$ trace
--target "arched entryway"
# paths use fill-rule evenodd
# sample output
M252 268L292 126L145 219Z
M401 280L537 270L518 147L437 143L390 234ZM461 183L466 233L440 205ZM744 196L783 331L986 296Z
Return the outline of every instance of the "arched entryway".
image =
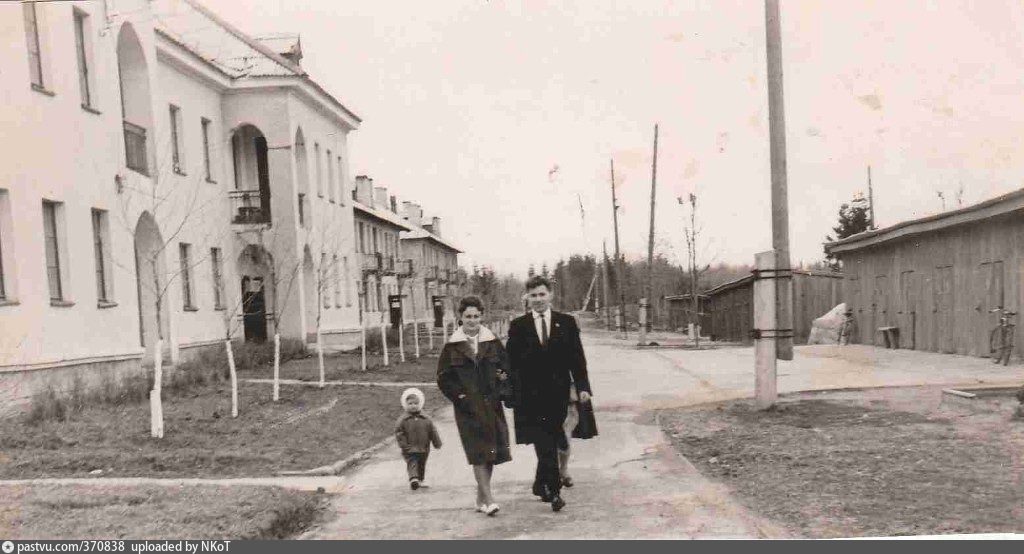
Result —
M153 175L152 167L153 121L148 67L141 43L132 25L125 22L119 31L117 45L117 54L121 100L126 166L131 169L146 175Z
M248 245L240 254L237 264L243 312L243 326L245 341L250 342L265 342L272 329L268 329L269 322L273 321L275 301L275 284L273 278L273 259L270 253L258 245Z
M151 364L155 359L157 341L162 337L165 341L165 345L169 347L167 340L169 336L169 313L167 299L165 295L166 273L163 252L165 243L154 219L148 212L144 212L138 220L134 234L134 241L138 299L140 344L145 348L144 363Z

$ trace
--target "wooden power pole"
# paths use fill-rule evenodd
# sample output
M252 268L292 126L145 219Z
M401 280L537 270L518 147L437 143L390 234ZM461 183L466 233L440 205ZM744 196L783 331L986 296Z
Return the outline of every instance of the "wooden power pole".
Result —
M645 298L641 299L640 307L642 315L640 325L640 345L646 345L647 328L650 323L653 286L653 260L655 229L656 185L658 142L658 124L654 125L654 141L653 150L650 219L648 254L648 263L645 290Z
M873 191L871 175L871 167L870 164L867 168L868 189L869 193L868 197L869 209L869 229L875 229L875 216L873 198Z
M611 311L609 305L609 284L608 280L609 276L608 271L608 261L606 240L604 240L603 244L602 275L603 306L605 311L607 329L611 331L612 327Z
M779 0L765 0L768 89L771 177L772 241L776 256L776 262L774 276L776 285L776 318L775 333L777 337L777 359L793 360L793 345L792 282L790 260L788 215L787 166L786 150L780 17L779 12Z
M619 300L616 318L616 323L625 338L627 331L626 329L624 307L625 303L624 276L623 264L620 254L619 234L618 230L617 211L619 207L616 199L614 175L614 161L610 159L610 174L612 198L615 250L617 283L616 284Z

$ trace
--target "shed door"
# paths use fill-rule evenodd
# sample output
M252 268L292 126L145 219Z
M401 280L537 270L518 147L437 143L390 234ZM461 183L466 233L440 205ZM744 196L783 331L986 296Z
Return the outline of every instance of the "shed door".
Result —
M955 353L956 349L954 327L954 311L953 266L941 266L936 268L937 276L935 281L936 299L936 333L937 341L936 350L945 353Z
M916 349L916 338L917 302L915 280L913 271L905 271L900 274L900 309L897 324L900 329L900 348Z

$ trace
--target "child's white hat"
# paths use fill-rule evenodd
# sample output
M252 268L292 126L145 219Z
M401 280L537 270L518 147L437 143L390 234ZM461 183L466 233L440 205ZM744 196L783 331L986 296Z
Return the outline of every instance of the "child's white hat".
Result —
M407 404L407 400L409 396L416 396L419 400L420 404L420 408L423 409L425 402L425 397L423 393L420 389L416 388L409 388L404 390L401 396L401 405L404 409Z

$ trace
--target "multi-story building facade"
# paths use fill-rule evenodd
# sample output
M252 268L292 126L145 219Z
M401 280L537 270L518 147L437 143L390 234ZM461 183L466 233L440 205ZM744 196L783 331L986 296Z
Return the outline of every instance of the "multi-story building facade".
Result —
M405 310L419 322L436 322L439 307L446 322L454 319L454 302L462 284L457 257L462 251L451 242L441 236L441 219L435 216L428 222L424 221L421 205L410 202L402 202L404 217L412 229L401 234L401 246L404 257L410 261L412 266L412 276L408 281L406 293L411 299Z
M8 154L0 162L0 388L11 399L24 398L48 382L137 370L160 356L173 363L196 348L236 336L258 341L278 331L285 337L306 338L319 327L329 343L358 340L357 274L348 166L347 135L361 124L359 118L302 71L302 47L295 36L249 37L193 0L93 0L72 2L0 3L0 19L14 24L3 27L0 119L9 138Z
M413 230L397 212L396 197L389 197L386 187L373 187L373 180L365 175L356 176L353 194L354 234L356 241L356 255L360 261L359 265L360 275L358 286L363 304L364 322L369 325L383 323L392 324L388 297L399 294L400 284L410 276L409 262L402 256L399 237L400 232Z

